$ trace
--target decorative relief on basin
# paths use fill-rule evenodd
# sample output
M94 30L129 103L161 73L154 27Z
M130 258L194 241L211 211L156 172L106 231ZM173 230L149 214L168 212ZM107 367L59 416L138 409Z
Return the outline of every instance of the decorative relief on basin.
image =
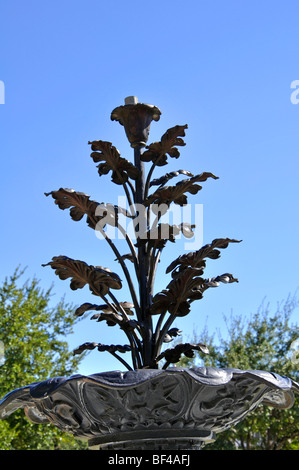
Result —
M212 441L217 434L236 424L261 403L280 408L290 408L294 400L294 392L299 392L299 385L287 378L274 374L261 371L243 371L236 369L217 369L204 367L187 370L182 368L171 368L167 370L153 370L147 369L125 372L116 371L96 374L89 376L75 375L68 378L56 378L32 384L9 393L0 401L0 417L4 418L19 408L24 408L27 416L31 421L39 424L49 422L61 429L81 438L87 438L92 445L109 446L122 442L137 440L192 440L198 448L206 441Z

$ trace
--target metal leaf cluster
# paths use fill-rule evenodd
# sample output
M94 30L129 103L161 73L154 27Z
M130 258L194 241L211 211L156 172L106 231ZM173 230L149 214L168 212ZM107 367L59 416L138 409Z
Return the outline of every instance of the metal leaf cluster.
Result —
M201 299L205 290L211 287L217 287L221 283L239 282L232 274L226 273L211 279L206 279L202 277L206 263L205 258L217 259L220 255L220 251L216 248L226 248L229 243L236 243L240 241L227 238L225 239L216 239L210 244L206 245L199 250L180 256L167 268L166 273L172 272L172 280L165 289L154 296L151 308L151 315L164 314L168 312L173 315L180 316L186 316L190 311L190 304L195 300Z
M188 195L196 195L202 188L201 183L211 179L219 179L212 172L205 172L195 175L189 171L181 169L169 172L158 178L153 178L154 168L166 165L169 157L176 159L180 156L179 148L186 145L183 139L187 125L177 125L167 130L162 136L160 142L155 142L145 147L145 151L136 151L134 138L134 163L120 156L119 151L109 142L98 140L90 142L92 152L91 157L97 165L99 176L106 175L111 172L113 183L123 186L130 211L112 204L95 202L85 193L62 188L44 194L52 197L59 208L63 210L68 209L71 217L75 221L81 221L85 215L88 226L103 233L106 224L116 227L121 233L129 249L129 253L121 253L112 239L105 233L105 238L113 252L122 270L129 289L131 298L129 302L119 301L111 291L122 289L122 282L119 275L101 266L93 266L79 260L74 260L66 256L57 256L44 266L50 266L61 279L70 279L70 288L74 290L88 286L92 294L100 297L104 303L100 305L86 302L76 309L75 316L82 316L87 312L93 311L91 319L99 323L103 322L112 327L118 325L128 338L129 345L106 345L92 342L84 343L75 350L75 354L94 349L111 353L131 371L131 366L117 354L130 352L134 369L147 367L157 369L159 360L165 360L164 369L168 364L178 362L182 354L191 358L195 350L209 353L203 344L182 343L161 353L162 343L169 343L181 334L181 330L171 325L177 318L186 316L190 312L192 302L202 298L205 290L223 284L239 281L231 274L227 273L211 278L204 278L203 274L207 259L219 259L221 249L239 240L227 238L219 238L193 252L178 256L166 269L166 274L171 274L171 280L161 292L154 293L154 284L161 253L168 241L174 242L181 233L187 238L192 238L195 225L185 222L177 225L161 222L160 218L167 212L171 203L183 206L188 203ZM136 238L135 244L118 220L120 215L132 219ZM143 221L136 220L141 203L144 210ZM129 129L130 123L124 122L127 135L133 135L136 129ZM180 176L186 178L170 186L169 181ZM141 161L151 163L147 176ZM136 275L138 289L135 289L132 272ZM158 315L158 319L155 327L153 327L152 317ZM130 110L126 108L125 120L130 119ZM157 217L151 222L152 213ZM143 187L142 192L140 184L141 178Z

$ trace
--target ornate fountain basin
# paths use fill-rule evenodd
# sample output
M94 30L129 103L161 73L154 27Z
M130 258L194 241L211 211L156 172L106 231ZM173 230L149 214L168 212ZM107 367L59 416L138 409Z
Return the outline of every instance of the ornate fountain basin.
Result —
M32 422L40 424L50 422L62 430L69 432L78 437L88 439L90 447L102 449L198 449L207 443L215 440L217 434L236 424L260 404L281 408L289 408L294 404L294 392L299 393L299 385L290 379L268 372L247 370L203 368L173 368L162 370L143 369L126 372L117 371L94 374L89 376L75 375L68 378L54 378L17 389L6 395L0 402L0 418L4 419L17 409L24 408L26 415Z

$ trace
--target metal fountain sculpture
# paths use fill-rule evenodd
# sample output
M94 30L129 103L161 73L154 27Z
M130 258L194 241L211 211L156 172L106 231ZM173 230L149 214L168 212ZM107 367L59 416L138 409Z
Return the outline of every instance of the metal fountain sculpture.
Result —
M121 157L119 151L109 142L99 140L90 142L92 159L97 165L99 176L112 173L112 182L124 190L129 208L123 208L110 204L96 202L84 193L62 188L45 194L51 195L60 209L69 209L72 220L79 221L85 216L88 227L100 232L111 248L121 268L131 296L130 302L119 300L112 291L120 290L123 282L118 275L105 267L93 266L66 256L56 256L48 264L62 280L70 279L70 288L74 290L89 286L90 291L101 300L102 304L84 303L75 312L79 317L93 310L92 320L119 327L127 337L127 345L115 345L87 342L78 347L73 353L79 354L87 350L109 351L128 371L102 372L87 376L60 377L34 383L11 392L0 401L0 417L4 419L18 408L23 408L29 420L40 424L49 422L79 438L87 438L90 446L101 450L118 449L199 449L216 438L217 434L236 424L260 404L283 408L291 407L294 401L294 392L299 392L299 385L291 379L263 371L201 367L188 369L171 366L179 361L182 356L193 357L195 350L207 355L208 351L204 344L179 343L165 350L162 346L180 335L180 329L173 327L174 321L189 314L193 302L202 298L205 291L220 284L238 282L229 272L213 278L203 277L207 259L218 259L220 250L240 241L228 238L219 238L193 252L181 255L171 263L166 272L171 274L171 280L162 292L154 293L154 283L161 253L168 241L174 242L179 233L192 238L194 226L188 223L173 225L160 222L172 203L183 207L187 202L187 192L195 196L202 188L201 183L210 178L217 179L212 173L206 172L197 175L185 170L173 171L153 180L154 169L167 165L168 158L176 159L181 155L178 148L185 145L183 138L188 125L178 125L167 130L159 142L147 144L151 122L160 120L161 111L155 106L139 103L136 97L128 97L123 105L113 110L110 118L121 124L134 151L134 163ZM122 254L108 234L107 226L117 227L126 241L129 253ZM121 217L128 218L133 222L136 238L135 244L120 222ZM186 178L172 185L168 183L181 175ZM122 358L124 353L130 354L131 362ZM145 172L145 163L149 164L149 172ZM133 282L132 269L137 281Z

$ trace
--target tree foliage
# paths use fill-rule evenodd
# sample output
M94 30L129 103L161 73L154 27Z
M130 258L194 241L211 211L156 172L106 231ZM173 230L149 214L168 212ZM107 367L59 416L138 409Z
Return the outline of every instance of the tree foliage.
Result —
M262 304L258 311L250 317L245 317L232 314L225 318L227 330L225 337L218 330L218 338L215 342L215 335L210 336L206 327L200 335L200 340L206 344L210 352L204 359L204 365L223 368L227 367L243 369L262 370L289 377L298 382L299 378L299 341L299 325L291 323L291 315L299 303L294 296L289 298L277 306L277 310L272 315L269 305ZM206 450L233 450L237 449L246 450L299 450L299 397L296 395L293 407L287 410L283 410L261 405L234 428L218 435L216 442L205 447ZM179 363L183 366L189 366L198 362L198 356L194 359L185 359Z
M0 369L0 398L10 391L40 380L44 380L50 377L70 375L74 374L80 361L68 349L68 345L65 339L70 334L77 319L73 314L73 308L62 300L54 307L51 307L51 288L44 292L39 286L37 279L28 280L20 286L20 279L25 272L18 268L13 275L6 278L0 288L0 342L1 346ZM23 410L19 410L0 422L0 450L34 450L77 449L85 447L81 442L66 434L51 425L39 425L30 423L25 416Z

